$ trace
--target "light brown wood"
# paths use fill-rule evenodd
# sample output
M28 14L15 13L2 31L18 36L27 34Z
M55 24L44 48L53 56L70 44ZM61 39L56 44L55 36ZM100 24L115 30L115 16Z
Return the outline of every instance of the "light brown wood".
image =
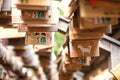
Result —
M48 45L34 45L34 47L35 51L39 51L37 52L44 50L42 51L47 50L48 50L49 52L50 48L51 50L54 45L52 44Z
M48 13L51 11L47 10L49 11L44 11L40 10L42 11L36 10L22 10L22 19L25 21L41 21L41 20L45 21L50 19L51 15L51 14ZM44 16L41 17L41 15L38 15L42 12Z
M95 29L83 30L80 29L79 26L73 26L73 25L72 21L69 27L69 33L70 39L75 39L73 40L77 39L81 40L79 39L92 39L99 38L103 38L104 33L110 33L111 31L111 26L98 28Z
M81 17L88 17L86 18L91 17L120 17L120 13L119 15L120 11L118 6L117 8L116 5L113 9L112 7L111 9L112 5L110 5L111 7L110 8L104 7L105 8L101 7L93 7L89 4L87 0L80 0L79 3L80 9L80 13Z
M95 39L91 40L83 40L75 41L71 41L70 46L70 56L73 57L82 57L93 56L98 56L99 52L99 39ZM98 55L96 55L96 54L97 54Z
M25 44L33 44L46 45L50 45L52 43L51 40L52 35L51 32L27 32L25 38Z
M73 60L75 61L68 63L70 64L63 63L63 70L68 71L81 70L82 68L82 64L78 61L80 60L74 59Z
M40 5L47 5L47 6L51 5L52 0L28 0L28 3L27 4ZM25 4L24 2L23 4Z
M96 39L103 38L104 33L81 33L79 34L69 34L70 39L73 40L78 40L91 39Z
M51 5L51 1L53 0L13 0L12 3L12 7L16 7L15 4L19 4L28 5L43 5L46 6L44 5L49 6Z
M42 5L36 5L24 4L16 4L16 6L18 9L25 10L39 10L46 11L50 8L48 6Z
M119 64L115 66L111 71L114 76L119 80L120 78L120 64Z
M111 20L107 22L106 20L106 23L103 19L102 21L102 18L81 18L80 23L80 29L92 29L102 27L113 25L117 24L117 18L110 18ZM105 18L104 17L104 19L105 19ZM106 17L106 19L107 19L107 18ZM108 28L108 30L109 30L109 29Z
M57 1L53 1L51 5L51 7L50 11L51 9L50 13L51 15L49 19L48 20L34 21L23 21L23 23L28 24L58 24L59 19L59 15L57 7L58 6L58 2Z
M21 37L25 37L25 32L18 32L17 28L13 29L15 28L8 28L4 29L1 29L0 32L0 36L1 40L3 38L14 38Z
M3 1L4 0L0 0L0 12L2 7Z
M105 26L92 29L93 28L89 29L81 30L81 33L97 33L95 34L99 33L103 33L107 34L112 33L112 26L110 24L109 26Z
M108 18L102 17L86 18L82 18L80 15L80 11L78 8L74 13L73 20L71 22L74 27L78 27L78 25L81 31L83 30L94 30L94 31L92 32L95 32L96 31L97 32L99 32L98 29L99 30L104 31L101 33L107 33L111 32L111 26L109 25L113 25L118 23L118 22L117 18L111 18L113 17ZM97 31L95 30L94 29L95 29L97 28L97 30Z

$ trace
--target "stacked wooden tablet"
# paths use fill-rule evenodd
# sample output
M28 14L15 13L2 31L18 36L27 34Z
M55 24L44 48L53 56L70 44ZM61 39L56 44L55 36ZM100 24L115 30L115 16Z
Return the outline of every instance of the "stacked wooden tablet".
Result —
M50 0L35 0L37 1L32 0L24 1L25 0L21 1L21 0L15 3L14 4L12 10L12 16L13 14L12 18L13 24L18 24L18 30L21 31L26 31L26 44L41 44L46 45L47 43L47 45L51 43L51 36L52 36L51 32L57 31L57 26L59 19L59 17L56 5L58 4L54 2L53 2ZM18 14L16 14L17 12L15 11L18 11Z
M50 79L50 66L49 68L51 58L51 54L53 46L53 42L52 40L54 36L52 32L54 32L58 31L58 25L57 27L59 20L59 13L57 8L58 2L50 0L18 0L18 1L14 3L12 10L13 15L12 18L13 24L17 24L18 26L18 31L23 32L23 31L26 32L25 40L25 44L30 44L34 45L34 50L35 48L36 52L39 56L40 62L40 67L41 65L47 77ZM20 14L16 14L16 11L20 12L18 13Z
M111 1L103 0L63 0L59 8L63 14L62 15L67 18L71 19L71 21L69 25L69 32L68 30L69 37L67 41L69 44L70 45L65 45L68 47L68 51L65 53L64 54L68 53L69 54L62 59L70 57L69 58L70 60L67 59L68 61L66 64L65 61L63 61L65 65L63 66L67 69L70 70L74 70L75 67L78 67L82 69L81 67L84 66L89 66L91 61L92 56L93 57L97 57L100 56L99 53L99 42L102 37L103 39L104 34L106 34L111 33L112 29L111 28L112 25L117 24L118 18L119 16L120 18L120 9L119 11L120 6L119 3L120 1L116 1L110 0ZM73 60L75 60L76 64L73 65ZM69 4L65 5L64 4L65 2ZM65 67L69 65L69 69L68 67ZM75 66L74 68L71 66ZM64 9L62 8L65 7ZM81 65L78 65L79 64Z

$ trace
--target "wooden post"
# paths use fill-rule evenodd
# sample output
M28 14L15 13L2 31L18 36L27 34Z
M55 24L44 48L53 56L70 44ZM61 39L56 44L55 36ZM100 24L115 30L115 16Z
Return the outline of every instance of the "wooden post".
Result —
M49 65L50 67L50 61L51 57L50 59L51 56L44 56L39 54L40 60L40 64L42 67L45 74L46 74L47 80L51 80L50 69ZM49 52L49 54L50 54L50 53Z
M119 55L120 57L120 41L114 39L105 35L104 37L105 38L101 40L100 43L100 48L104 49L109 52L110 52L110 59L111 63L109 64L111 64L110 68L114 68L117 64L119 64L120 59Z
M111 57L110 55L111 59L111 67L114 68L119 62L120 64L120 46L119 46L112 44L111 47Z

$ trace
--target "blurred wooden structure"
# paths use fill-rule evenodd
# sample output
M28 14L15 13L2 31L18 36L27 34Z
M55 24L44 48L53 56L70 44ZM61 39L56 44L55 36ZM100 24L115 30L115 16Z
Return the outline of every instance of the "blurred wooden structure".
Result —
M111 1L106 0L102 1L98 0L63 0L60 4L59 6L56 2L56 4L53 4L51 0L15 0L18 2L14 4L10 1L16 1L14 0L0 0L0 39L4 40L0 42L0 43L4 44L4 46L12 45L13 49L16 53L15 55L16 61L7 53L4 55L2 55L0 63L6 70L11 70L13 74L14 73L13 77L16 78L29 78L27 79L32 78L27 76L28 72L35 73L35 77L36 75L41 80L41 75L35 65L25 64L21 66L23 67L19 70L16 69L14 72L14 68L19 68L17 62L25 62L22 58L23 53L26 49L25 39L27 31L28 32L32 33L39 32L48 32L52 33L57 31L65 35L66 35L66 40L62 47L63 47L63 50L60 50L60 54L57 58L58 68L59 75L58 76L60 80L69 80L73 78L74 78L74 74L77 70L85 74L81 77L87 80L91 80L96 79L96 80L105 74L107 74L103 72L109 71L113 74L112 77L116 77L118 80L120 79L119 70L117 72L116 68L120 68L116 65L120 63L120 8L120 1L118 0L109 0ZM53 50L54 45L51 40L50 44L42 45L34 43L29 43L32 44L36 54L34 55L38 55L40 63L39 62L39 67L42 67L43 70L46 75L47 80L51 80L51 76L55 77L53 76L55 75L51 75L51 70L54 69L50 67L51 63L51 54ZM11 65L6 63L9 58L13 59L13 61L10 61ZM26 68L28 70L27 71L21 74L22 68ZM68 47L68 51L64 53L65 47ZM44 11L44 19L41 11ZM59 16L59 10L62 15L63 16ZM38 17L38 13L40 13L39 18ZM76 52L79 55L75 55ZM18 30L21 28L21 31ZM50 39L53 37L52 35ZM32 55L30 58L33 57ZM29 64L29 59L28 62Z

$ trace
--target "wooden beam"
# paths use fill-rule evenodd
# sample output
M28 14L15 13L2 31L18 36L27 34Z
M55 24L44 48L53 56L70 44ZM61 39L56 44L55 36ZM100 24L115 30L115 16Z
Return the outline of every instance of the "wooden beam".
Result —
M2 9L2 11L11 11L11 8L12 0L3 0Z
M35 5L23 4L16 4L16 6L18 9L25 10L39 10L46 11L50 8L47 6L39 5Z
M26 50L27 46L23 45L18 45L20 46L13 46L13 49L16 50Z
M55 46L51 44L49 45L35 45L34 47L36 52L42 52L43 51L44 53L45 49L48 53L49 49L51 53L51 49Z
M99 45L99 47L105 50L110 52L110 42L107 41L103 39L101 39Z
M66 33L70 22L70 20L65 18L61 16L60 15L58 26L58 31L64 34Z
M28 24L53 24L57 25L59 21L59 13L57 8L58 4L58 2L56 1L52 1L51 6L51 12L50 10L51 14L50 12L51 15L49 19L49 20L33 21L34 20L30 21L31 20L28 21L23 21L23 23Z
M118 46L114 44L112 45L111 46L111 57L110 55L111 61L111 68L114 68L119 62L120 64L120 46Z
M40 51L35 53L37 53L37 55L42 56L51 56L51 52L53 51Z
M25 4L38 5L44 5L48 6L51 5L51 1L53 0L27 0L27 3L23 2Z
M68 23L70 23L70 19L68 19L62 16L60 16L59 19Z
M91 39L96 39L103 38L103 35L105 34L101 33L86 33L74 34L70 33L72 34L69 34L71 40L78 40Z
M110 59L111 63L111 68L115 67L119 62L120 60L120 56L119 58L120 54L120 41L117 40L106 35L105 34L104 39L102 39L101 38L99 47L105 50L110 52L110 58L111 60Z
M53 26L49 27L28 27L28 31L31 32L54 32L58 31L58 30L57 26Z
M108 51L111 52L111 45L115 44L116 45L120 46L120 41L117 40L106 35L104 35L104 38L100 40L100 42L99 47Z
M24 46L25 44L25 37L20 37L22 38L14 38L8 39L9 43L9 45L18 46ZM17 43L16 44L16 42L17 42Z
M28 31L31 32L53 32L58 31L58 29L57 25L45 24L27 24L28 28Z
M106 35L104 35L104 39L105 39L119 46L120 46L120 41L117 40L113 38Z

